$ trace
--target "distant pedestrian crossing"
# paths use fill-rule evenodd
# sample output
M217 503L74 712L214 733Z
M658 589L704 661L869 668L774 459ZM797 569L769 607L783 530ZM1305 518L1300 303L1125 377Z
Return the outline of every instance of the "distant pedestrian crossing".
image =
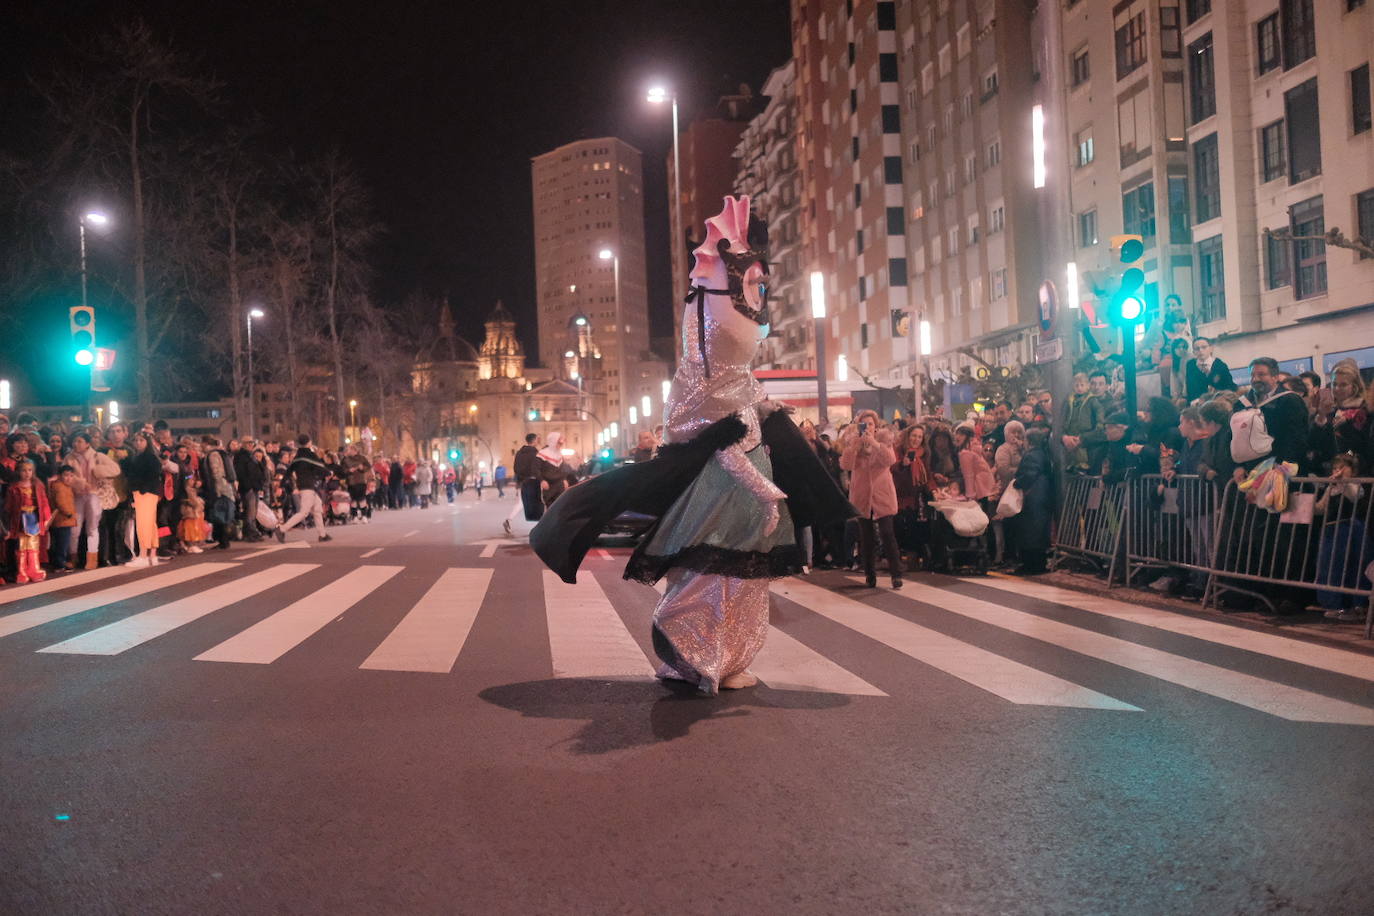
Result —
M927 581L909 581L901 592L830 587L793 577L774 583L772 593L782 609L752 670L772 689L879 698L920 695L908 685L913 678L946 678L995 703L1137 715L1145 710L1137 674L1289 721L1374 726L1374 658L1036 583L980 580L977 596ZM650 680L657 665L647 635L656 593L618 580L618 567L585 573L574 586L524 560L496 567L420 570L379 562L324 569L320 563L282 562L289 554L265 563L203 562L147 573L123 569L0 592L0 665L8 652L29 651L48 656L118 656L138 650L155 663L170 652L202 664L270 666L341 639L335 622L385 617L385 632L375 627L348 666L360 671L444 675L462 672L474 663L470 644L481 620L509 627L513 584L543 606L519 609L525 634L542 625L534 643L547 639L546 671L553 678ZM1193 657L1220 646L1296 666L1278 680ZM1345 692L1369 706L1296 685L1294 671L1356 680L1361 690ZM1103 678L1099 664L1089 684L1076 683L1067 660L1084 658L1122 670L1120 678ZM1194 641L1199 651L1142 644L1129 638L1139 627L1167 636L1170 647ZM1007 653L1007 634L1037 649ZM394 601L396 582L409 579L402 605ZM1008 592L1017 595L1012 608L994 599ZM1044 614L1025 609L1027 602L1048 604ZM207 623L232 618L236 629Z

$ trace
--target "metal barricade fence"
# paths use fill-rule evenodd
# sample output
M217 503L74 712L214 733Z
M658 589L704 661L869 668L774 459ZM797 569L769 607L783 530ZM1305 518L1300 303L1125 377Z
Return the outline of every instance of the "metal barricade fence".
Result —
M1127 544L1125 554L1125 581L1132 585L1136 571L1143 569L1174 569L1190 571L1198 593L1202 592L1210 572L1219 516L1220 491L1215 483L1195 475L1170 475L1150 474L1131 479L1127 485Z
M1318 604L1326 609L1364 610L1366 639L1374 635L1374 588L1367 574L1374 560L1374 478L1335 480L1330 478L1296 477L1289 479L1287 505L1282 514L1255 504L1251 495L1239 490L1234 482L1228 483L1220 503L1205 603L1210 604L1227 592L1246 594L1273 607L1278 600L1309 600L1313 591Z
M1106 574L1109 586L1114 582L1124 524L1125 502L1125 484L1107 484L1102 477L1073 475L1066 478L1053 544L1053 563L1056 568L1065 560L1076 559L1090 562Z

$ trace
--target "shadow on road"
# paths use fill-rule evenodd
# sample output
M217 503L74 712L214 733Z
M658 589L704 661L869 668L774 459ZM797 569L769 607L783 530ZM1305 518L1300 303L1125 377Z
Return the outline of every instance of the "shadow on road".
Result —
M573 738L573 752L581 754L597 754L686 737L695 723L712 718L748 716L751 708L817 710L842 707L850 702L843 696L816 692L775 690L764 686L707 697L684 685L636 680L617 680L567 678L525 682L491 687L478 694L483 700L532 718L586 720L584 728Z

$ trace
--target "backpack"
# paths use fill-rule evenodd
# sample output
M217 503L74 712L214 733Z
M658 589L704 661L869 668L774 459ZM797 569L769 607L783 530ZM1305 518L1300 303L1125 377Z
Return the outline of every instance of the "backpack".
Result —
M1261 408L1279 397L1296 393L1285 390L1278 390L1257 405L1251 405L1248 399L1243 397L1240 401L1245 407L1234 412L1230 420L1232 460L1240 464L1269 456L1272 451L1274 439L1267 429L1267 423L1262 412Z

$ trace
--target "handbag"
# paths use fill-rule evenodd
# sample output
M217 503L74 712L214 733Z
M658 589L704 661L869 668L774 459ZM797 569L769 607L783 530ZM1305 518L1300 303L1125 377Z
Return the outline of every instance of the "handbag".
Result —
M995 513L995 519L1005 519L1013 517L1022 511L1024 504L1024 493L1012 483L1006 487L998 503Z
M256 513L256 520L262 527L270 530L278 527L280 521L277 517L275 512L267 505L265 500L260 499L257 504Z
M230 497L220 496L215 499L210 516L216 524L229 525L234 521L235 511L234 502Z

